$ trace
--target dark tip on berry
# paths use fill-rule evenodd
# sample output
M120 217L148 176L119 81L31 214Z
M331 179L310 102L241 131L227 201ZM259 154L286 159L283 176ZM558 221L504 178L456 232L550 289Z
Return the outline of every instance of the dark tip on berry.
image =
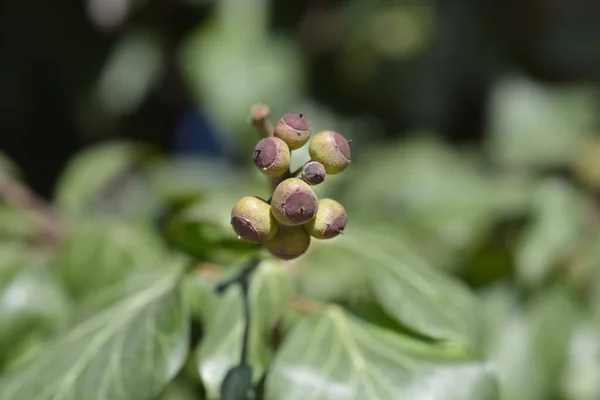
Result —
M309 193L302 191L297 191L288 196L283 207L285 215L291 222L300 223L306 221L308 216L315 216L317 209L317 204L313 196Z
M334 141L336 146L340 152L347 160L351 160L351 153L349 143L343 136L337 133L333 133L333 135Z
M326 172L324 167L321 163L314 161L310 161L312 162L307 163L304 168L302 172L303 177L306 182L312 185L316 185L321 183L325 180Z
M328 225L324 233L324 238L333 238L339 234L343 234L345 228L347 223L347 215L343 214L331 220Z
M253 160L258 167L262 168L266 168L273 164L277 157L277 146L273 138L264 138L256 145L253 156Z
M310 129L310 124L308 120L300 113L287 113L282 118L285 123L286 124L293 129L297 131L306 131Z
M257 242L261 240L258 233L254 228L251 223L242 218L234 217L230 220L234 230L238 236L250 241Z

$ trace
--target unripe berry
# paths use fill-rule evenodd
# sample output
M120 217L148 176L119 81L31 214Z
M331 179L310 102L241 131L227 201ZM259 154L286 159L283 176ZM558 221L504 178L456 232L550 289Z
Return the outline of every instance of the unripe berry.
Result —
M324 166L320 163L316 161L311 161L304 165L302 172L302 179L310 185L318 185L324 181L326 176L326 172Z
M351 163L351 155L349 143L343 136L338 133L331 131L321 131L314 136L309 146L309 153L312 160L320 162L325 168L327 174L333 175L341 172Z
M273 193L271 203L271 209L273 214L280 224L291 226L304 224L314 218L318 209L318 199L312 188L305 182L297 178L288 178L277 185Z
M287 113L279 120L274 129L274 136L280 138L289 146L290 150L295 150L300 148L308 142L311 134L311 129L309 121L305 118L303 114L295 113Z
M319 200L319 206L317 214L315 218L305 225L307 232L312 236L318 239L329 239L335 237L343 232L347 223L347 215L345 209L341 204L334 200L328 198Z
M291 227L282 225L273 238L265 242L264 243L265 248L272 254L284 260L290 260L298 257L306 252L310 244L310 236L302 226L295 226Z
M277 177L282 175L289 169L290 161L290 151L285 142L278 138L272 137L268 137L259 141L254 150L253 157L254 162L261 172L270 177Z
M259 243L272 238L276 233L279 225L271 213L271 206L264 200L258 197L252 196L246 196L239 200L234 206L231 213L231 223L234 230L237 234L239 238L252 242Z

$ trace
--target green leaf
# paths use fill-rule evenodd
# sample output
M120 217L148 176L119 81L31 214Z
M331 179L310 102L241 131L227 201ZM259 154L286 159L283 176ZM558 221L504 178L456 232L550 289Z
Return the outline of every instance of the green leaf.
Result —
M243 329L244 325L242 295L237 285L228 289L217 302L213 316L205 324L206 334L199 346L197 356L198 368L207 391L207 399L219 399L220 386L228 371L240 362ZM288 307L291 297L291 285L283 270L283 263L275 260L264 260L252 275L249 294L250 302L251 322L249 335L248 356L248 363L252 370L254 383L262 377L269 361L269 338L270 330Z
M209 194L206 198L187 207L170 219L166 227L166 234L172 244L178 248L198 258L224 264L235 262L241 258L260 249L260 245L240 240L238 238L231 226L231 209L240 198L253 192L242 192L239 188L226 190L216 190Z
M191 204L208 198L212 195L233 192L242 195L253 190L261 184L267 183L263 175L254 180L255 175L248 173L248 169L235 168L230 164L220 160L209 158L177 156L161 160L149 165L146 170L149 184L153 191L167 202L179 206Z
M458 151L433 136L420 133L417 138L377 147L366 153L361 163L361 168L351 168L343 175L344 183L340 196L335 196L344 206L352 217L350 224L357 219L395 224L397 230L407 234L425 257L437 266L450 268L461 262L465 253L480 242L501 219L524 213L529 203L531 180L527 176L507 174L501 175L488 171L474 152Z
M548 400L556 392L571 335L581 316L581 310L578 304L564 288L555 288L539 297L527 310L514 309L506 315L506 319L502 324L498 324L500 331L490 343L487 352L498 373L503 400ZM493 314L486 318L496 318Z
M109 142L86 149L75 156L66 167L61 176L55 192L55 201L59 209L66 215L77 217L85 216L91 212L115 213L141 215L146 215L154 211L157 205L154 198L140 175L140 167L142 160L150 154L150 150L144 146L126 142Z
M166 258L166 249L160 237L156 236L149 228L132 224L125 221L113 218L91 218L74 226L65 242L60 249L55 262L57 270L70 291L76 296L89 295L122 279L129 270L141 268L160 268L168 264Z
M6 239L6 238L22 240L27 240L32 238L37 233L35 221L32 215L27 211L23 209L19 209L5 205L0 204L0 238Z
M220 400L247 400L249 394L252 388L252 372L249 366L245 365L238 365L229 370L223 381L221 388L221 395Z
M199 271L194 270L186 274L182 283L182 292L187 305L190 311L191 316L198 321L205 322L210 320L214 316L219 299L215 294L215 283L207 278Z
M586 87L562 87L558 89L550 88L523 77L512 77L501 81L493 88L490 104L489 137L487 143L487 148L491 156L498 162L508 167L547 166L564 165L570 161L585 141L593 127L596 116L595 92Z
M568 357L561 380L561 392L565 399L574 400L594 400L600 398L600 381L597 379L600 374L600 342L598 334L598 329L588 322L579 325L576 329L569 344Z
M200 390L191 383L181 378L178 378L173 381L169 383L160 396L158 400L202 400L205 398L200 395Z
M287 104L299 97L302 90L302 64L301 55L295 43L284 37L277 37L262 34L254 35L247 31L249 19L246 14L255 12L257 8L248 1L240 7L239 3L233 2L237 15L243 18L232 25L218 19L202 26L191 34L182 45L181 60L184 76L191 90L218 126L222 128L221 139L225 141L225 145L231 145L235 139L232 132L238 129L248 128L247 117L250 106L259 100L267 104ZM257 7L269 7L264 0L260 0L261 5L256 4ZM277 53L277 57L270 56Z
M571 185L563 180L551 179L541 183L537 189L533 201L533 220L525 232L516 254L516 271L521 282L528 286L539 284L568 254L581 239L587 218L589 205L584 197Z
M17 246L10 249L2 245L1 258L2 282L0 282L0 345L0 364L6 368L11 369L34 356L40 345L65 326L70 313L70 304L57 279L51 272L50 266L41 259L36 259L27 253L19 255ZM30 250L23 247L24 251Z
M30 262L32 257L32 252L30 247L25 243L18 241L2 241L0 244L0 290L14 279L13 278L23 266Z
M449 342L466 350L476 350L480 325L480 320L476 307L475 300L466 287L442 272L433 268L413 253L402 241L397 239L398 234L375 226L362 226L360 232L350 227L345 235L331 240L315 248L311 255L298 261L301 269L312 264L324 268L329 268L329 263L344 267L351 271L361 269L365 272L367 284L372 294L386 312L404 326L423 335ZM344 279L341 270L339 279Z
M141 289L133 291L117 302L67 331L24 369L0 379L0 390L3 400L46 399L153 399L176 374L182 366L188 351L188 328L187 313L183 306L179 291L179 271L169 271L155 274L154 279Z
M434 399L439 400L485 400L497 398L495 379L488 368L480 362L457 359L445 353L442 348L416 341L376 327L346 313L337 307L331 306L322 313L308 317L293 328L278 352L267 376L266 400L295 399L377 400L381 399L410 400Z

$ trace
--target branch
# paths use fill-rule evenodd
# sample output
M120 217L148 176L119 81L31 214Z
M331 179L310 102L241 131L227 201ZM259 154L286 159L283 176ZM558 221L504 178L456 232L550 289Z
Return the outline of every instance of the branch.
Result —
M272 124L270 120L269 121L270 110L268 106L263 104L257 104L252 106L250 114L249 121L257 130L261 135L264 138L273 136L274 129Z
M44 235L51 244L56 244L61 240L64 235L65 231L64 225L59 216L52 207L36 195L27 187L6 173L0 172L0 200L14 207L29 211L40 223Z
M216 289L220 295L229 287L236 284L240 285L243 298L244 324L240 362L238 365L229 370L221 385L222 399L247 399L247 392L252 388L251 377L251 371L247 362L249 333L251 319L250 310L249 287L249 280L252 273L260 264L260 259L254 258L243 267L238 274L218 285Z

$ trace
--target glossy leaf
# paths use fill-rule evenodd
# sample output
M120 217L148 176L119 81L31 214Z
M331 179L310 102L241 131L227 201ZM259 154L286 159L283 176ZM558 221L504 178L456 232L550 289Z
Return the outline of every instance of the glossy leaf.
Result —
M122 279L130 270L140 268L146 269L164 267L167 262L166 257L166 250L162 240L146 227L132 224L125 221L112 218L92 218L74 226L55 261L55 265L61 277L70 291L77 296L89 295Z
M480 362L457 359L446 353L442 348L416 341L376 327L346 313L339 308L331 306L322 313L308 317L298 324L286 338L271 367L267 378L266 399L307 400L324 400L328 399L349 400L377 400L381 399L410 400L432 399L441 400L495 400L497 396L495 380L491 370Z
M588 210L586 199L567 182L560 180L550 180L541 183L535 193L533 204L533 221L525 232L521 244L517 247L516 262L517 274L521 281L528 286L539 284L568 254L578 242L582 236L587 218Z
M240 362L242 338L244 325L242 296L238 286L228 288L216 304L214 314L205 324L205 335L199 346L197 357L199 371L207 391L207 398L212 399L218 399L222 382L228 371ZM267 260L262 262L252 275L249 295L251 303L251 322L249 335L248 356L248 363L251 369L254 383L261 378L264 373L270 358L269 345L269 336L270 330L288 307L291 296L291 289L290 282L284 273L281 262L273 260Z
M188 330L187 313L183 307L179 292L179 274L174 271L155 274L142 289L133 291L118 301L67 331L24 369L0 379L0 390L3 400L45 399L109 399L114 400L140 398L152 398L160 393L163 388L176 374L185 360L188 343Z
M362 270L372 295L381 305L385 311L403 325L423 335L451 342L466 350L475 348L478 337L480 321L473 295L460 282L433 268L417 256L400 240L394 237L394 233L377 227L362 226L360 232L350 227L344 235L317 246L309 259L299 261L301 270L303 263L312 263L326 269L331 262L350 270ZM343 279L341 271L339 279Z

